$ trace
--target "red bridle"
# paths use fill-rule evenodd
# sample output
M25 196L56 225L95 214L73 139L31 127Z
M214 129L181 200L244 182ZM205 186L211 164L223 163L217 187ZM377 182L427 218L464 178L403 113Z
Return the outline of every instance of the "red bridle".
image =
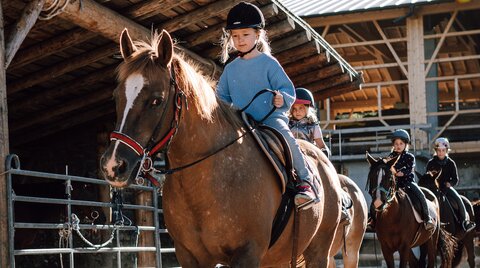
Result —
M149 174L154 169L152 158L160 151L166 152L174 136L178 129L184 96L183 92L179 89L175 79L174 71L172 65L171 70L171 85L174 89L175 102L174 103L174 116L172 119L170 129L158 142L154 142L151 146L143 146L137 141L126 134L114 130L110 135L110 141L118 141L133 150L141 159L141 160L139 169L136 180L139 176L148 178L151 182L157 186L160 186L160 182L156 178ZM163 120L167 108L166 106L161 119L157 127L152 134L151 141L154 141L158 129ZM168 105L168 100L166 105Z

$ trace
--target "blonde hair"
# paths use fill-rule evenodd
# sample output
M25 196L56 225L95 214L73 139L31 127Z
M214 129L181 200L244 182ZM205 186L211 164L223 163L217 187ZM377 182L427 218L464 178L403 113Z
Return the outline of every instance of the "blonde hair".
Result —
M313 107L309 105L303 104L306 106L308 106L306 116L303 118L307 118L307 123L310 124L318 124L319 122L317 115L317 110ZM289 119L294 119L293 115L291 112L291 108L288 115L289 117Z
M220 61L223 63L227 62L232 52L236 51L231 36L231 30L227 30L223 29L223 34L220 40L221 50L220 57ZM259 51L269 55L271 54L271 49L265 29L257 29L253 28L258 34L257 48Z

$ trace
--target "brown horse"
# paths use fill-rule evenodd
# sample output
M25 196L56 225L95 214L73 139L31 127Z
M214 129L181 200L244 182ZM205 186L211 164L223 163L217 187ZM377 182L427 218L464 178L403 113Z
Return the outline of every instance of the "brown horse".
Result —
M101 159L101 167L105 178L113 187L123 187L129 184L141 173L151 170L151 160L159 151L166 154L168 170L164 170L167 175L163 188L163 212L168 231L174 241L177 257L182 267L214 267L217 263L233 267L268 267L289 264L294 240L298 255L303 254L307 267L327 267L330 250L340 217L341 204L338 177L334 168L323 153L312 145L300 144L309 161L321 178L320 201L310 209L298 212L298 233L294 236L292 215L284 231L274 245L269 247L273 222L282 194L278 178L271 164L240 121L238 112L218 100L210 83L179 55L175 53L171 37L166 31L153 36L151 44L132 41L125 30L120 37L120 48L124 61L119 67L118 86L115 91L117 118L116 131L111 134L112 141ZM320 243L310 243L314 235Z
M439 209L438 202L433 194L426 189L422 189L427 197L427 201L434 210L436 214L432 217L436 219L437 225L435 229L431 232L427 231L422 223L418 223L414 216L414 212L404 192L397 191L396 181L390 169L398 159L379 159L372 157L367 151L367 160L370 165L367 183L368 189L376 208L376 231L387 266L388 267L394 267L393 253L398 250L400 257L400 267L406 267L408 262L413 262L414 260L411 248L421 246L423 254L426 251L428 255L428 267L434 267L437 248L437 244L440 236L440 243L444 243L450 241L443 239L444 233L440 232ZM448 266L451 260L448 254L443 254L442 265Z
M331 253L331 258L329 263L331 268L335 267L334 255L341 249L342 250L343 262L345 268L358 267L360 247L361 247L367 224L368 212L368 207L362 192L355 182L348 177L339 174L339 177L342 188L347 192L352 200L353 204L348 210L350 217L350 225L342 222L337 230L337 231Z
M455 214L454 208L458 208L458 205L451 201L447 200L447 196L442 192L437 181L442 171L434 175L428 172L423 175L417 173L417 177L419 178L419 185L432 191L436 196L439 202L440 208L441 221L444 229L453 235L457 240L458 247L455 251L452 263L452 267L458 267L462 259L464 249L466 250L468 258L469 267L475 267L475 257L474 246L475 230L471 230L470 232L465 232L461 224ZM475 216L471 202L464 196L461 197L469 215L470 219L474 220Z

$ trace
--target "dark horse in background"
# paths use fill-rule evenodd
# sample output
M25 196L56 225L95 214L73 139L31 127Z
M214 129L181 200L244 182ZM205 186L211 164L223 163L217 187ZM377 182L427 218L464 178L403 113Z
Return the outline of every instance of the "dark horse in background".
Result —
M394 252L398 250L400 257L400 268L407 267L408 262L411 267L422 266L426 265L422 262L428 255L428 267L433 268L435 263L437 247L441 248L442 262L442 267L449 267L453 253L454 241L448 237L446 232L441 232L439 217L439 207L438 202L433 194L428 190L422 189L426 195L430 209L434 211L433 219L437 224L436 228L430 232L425 229L423 222L417 222L411 205L407 198L405 192L398 190L396 186L396 179L390 170L397 160L397 158L389 159L374 158L367 152L367 160L370 164L370 168L367 181L367 187L368 191L372 197L372 201L378 203L376 207L376 231L387 266L390 268L394 268ZM418 263L410 249L418 246L421 248L421 254L420 263Z
M458 246L457 245L452 263L453 267L457 267L461 263L464 249L467 251L469 267L475 267L475 259L474 246L475 230L472 230L466 233L456 215L456 210L458 209L458 205L452 200L447 199L447 197L441 190L438 183L438 179L442 171L436 174L432 174L428 172L423 175L416 173L416 174L419 179L419 185L429 189L435 194L439 202L442 227L456 238ZM475 217L471 202L466 197L461 195L462 200L472 221L475 220Z
M182 267L214 267L217 263L235 268L242 267L276 267L288 265L294 252L305 261L306 267L327 267L334 236L340 221L341 203L341 188L336 171L331 163L319 149L306 142L300 144L308 162L321 179L321 186L319 190L320 202L309 209L297 212L299 230L295 235L293 216L289 216L288 224L277 241L270 247L272 225L282 197L282 188L275 170L242 123L238 111L219 101L211 84L174 50L172 39L166 31L154 35L151 44L140 42L133 43L125 29L120 38L120 48L124 61L119 67L118 84L114 94L117 113L116 131L111 134L112 141L101 159L101 166L105 179L114 187L125 187L137 177L139 169L145 170L156 152L160 151L166 154L168 168L162 196L165 223L174 242L177 257Z

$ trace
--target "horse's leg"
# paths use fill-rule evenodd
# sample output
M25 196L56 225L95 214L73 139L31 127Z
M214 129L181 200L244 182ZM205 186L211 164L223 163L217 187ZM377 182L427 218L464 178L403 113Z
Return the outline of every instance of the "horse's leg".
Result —
M325 228L316 234L314 239L304 253L306 264L306 268L324 268L329 267L329 259L331 247L337 227L334 222L329 226Z
M407 246L403 246L399 251L400 258L400 262L399 267L402 268L406 268L410 257L411 257L411 249Z
M230 263L230 267L233 268L248 268L252 267L253 268L258 267L260 266L260 262L261 256L258 255L262 252L261 251L255 243L248 243L248 244L242 247L235 250L233 254L232 259Z
M474 235L471 231L464 239L464 243L468 256L468 260L469 266L470 268L474 268L475 266L475 261L474 242Z
M393 254L394 252L390 250L384 250L382 246L382 251L386 264L388 268L393 268L395 267L394 262L394 256Z
M330 257L329 258L329 263L328 267L330 268L334 268L336 267L336 263L334 257L332 256ZM344 267L346 267L345 265Z
M427 263L428 250L428 246L425 244L424 244L420 246L420 254L418 262L418 267L426 267Z
M432 238L427 241L428 259L427 267L429 268L433 268L435 266L436 258L436 254L437 250L436 243L435 244Z
M177 259L182 267L191 267L195 268L197 267L201 267L198 261L191 253L191 252L184 247L179 244L181 243L176 243L175 246L175 254L177 258Z

